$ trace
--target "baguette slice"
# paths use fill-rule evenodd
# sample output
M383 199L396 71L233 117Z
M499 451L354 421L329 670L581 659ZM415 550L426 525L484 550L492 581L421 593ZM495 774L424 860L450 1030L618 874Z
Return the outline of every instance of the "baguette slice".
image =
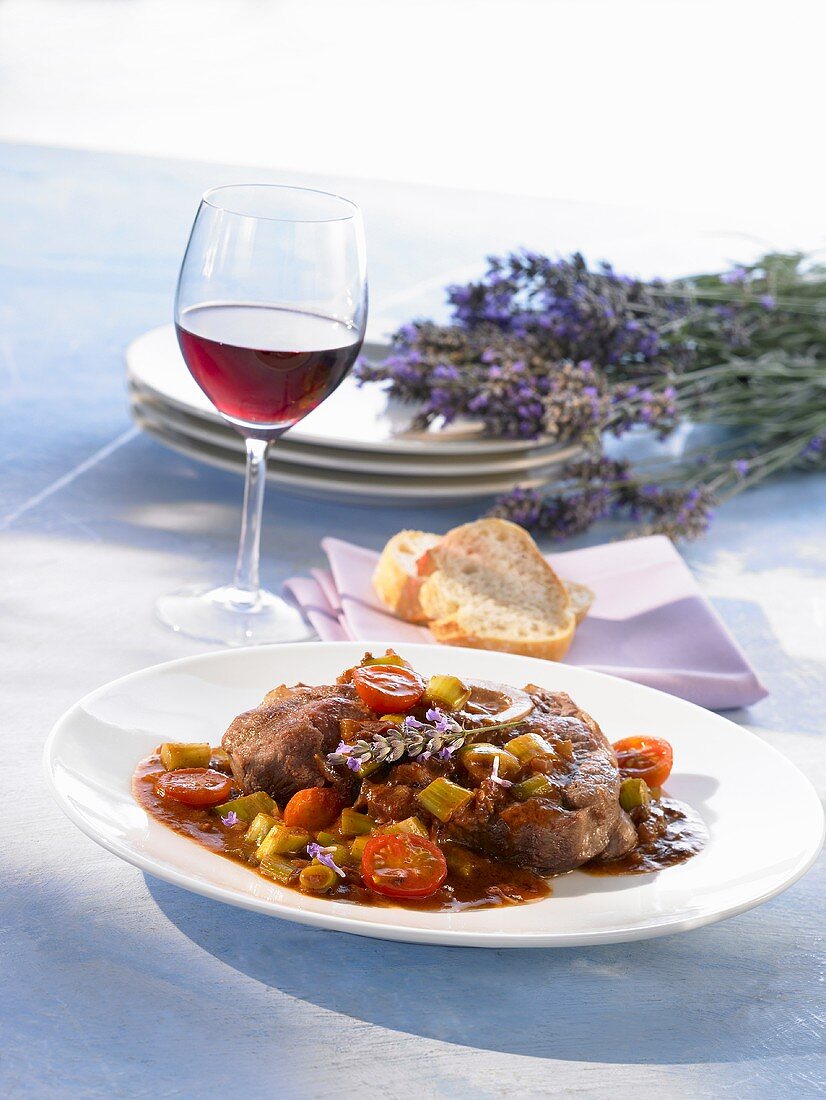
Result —
M571 609L574 613L577 626L581 623L588 613L595 599L595 594L589 587L581 583L568 580L563 581L568 594Z
M419 593L423 580L419 575L417 565L419 558L440 542L440 536L426 532L411 530L403 530L390 539L383 550L373 576L373 586L381 601L396 615L410 622L422 623L426 621L419 600Z
M419 591L420 604L435 638L442 643L509 652L555 660L563 658L573 639L576 621L565 586L539 552L533 539L522 527L501 519L486 519L455 528L427 551L426 562L430 571Z

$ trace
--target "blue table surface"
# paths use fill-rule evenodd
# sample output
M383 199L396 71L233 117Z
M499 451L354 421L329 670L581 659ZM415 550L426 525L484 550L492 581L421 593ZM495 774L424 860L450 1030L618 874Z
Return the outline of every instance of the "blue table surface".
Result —
M774 901L723 924L650 942L577 950L508 952L407 946L317 931L225 907L146 876L95 846L72 827L48 798L39 756L49 728L67 705L98 684L152 663L208 648L167 633L152 618L153 597L188 580L228 577L234 555L240 500L239 479L166 450L131 427L125 395L122 351L134 336L168 320L175 275L199 193L242 174L214 166L10 145L0 147L0 388L2 477L0 481L3 737L3 853L0 1087L7 1096L156 1097L206 1095L305 1097L388 1096L796 1097L823 1094L823 864ZM826 478L790 475L749 493L722 510L707 538L683 550L698 579L771 691L769 700L731 716L783 751L824 788ZM482 255L522 243L551 251L582 245L612 259L611 243L651 233L653 265L662 255L660 236L640 215L583 206L315 177L310 184L343 188L366 209L376 334L414 314L440 313L442 284L479 269ZM267 497L263 575L273 587L297 569L323 563L318 539L329 532L377 547L400 526L441 527L475 517L479 506L394 509L303 501L272 488ZM603 541L614 533L603 526L589 541Z

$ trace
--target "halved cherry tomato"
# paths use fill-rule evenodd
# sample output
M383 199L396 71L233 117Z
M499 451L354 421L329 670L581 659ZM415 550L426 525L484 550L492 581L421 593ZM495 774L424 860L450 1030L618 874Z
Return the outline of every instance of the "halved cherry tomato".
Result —
M195 807L207 807L219 804L228 800L231 793L231 782L230 777L214 770L205 768L177 769L162 775L156 783L156 791L162 798L174 800Z
M343 806L343 799L330 787L313 787L299 791L290 799L285 808L283 818L287 826L307 829L312 831L325 828L335 820Z
M409 710L418 703L424 692L424 684L421 678L412 670L406 667L391 665L370 665L356 668L353 672L353 684L358 695L369 708L381 714L403 712Z
M673 764L673 753L671 745L663 739L646 736L632 736L619 741L612 746L617 755L619 769L624 778L638 778L644 780L649 787L660 787L665 783L671 772Z
M411 834L379 835L368 840L363 852L361 864L362 879L369 889L384 896L403 899L425 898L434 893L443 883L447 874L447 866L445 856L439 847L426 838Z

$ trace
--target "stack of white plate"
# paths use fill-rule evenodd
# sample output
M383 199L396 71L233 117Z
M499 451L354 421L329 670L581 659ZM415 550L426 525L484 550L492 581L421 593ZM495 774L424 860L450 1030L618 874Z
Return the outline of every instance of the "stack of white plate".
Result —
M484 437L480 424L466 421L445 429L409 430L416 410L389 398L380 385L359 386L349 377L325 402L271 446L267 477L283 488L299 493L392 503L403 499L433 503L485 497L505 492L519 485L535 487L547 481L554 469L577 453L579 447L561 447L548 440L493 440ZM134 421L154 438L176 450L216 466L241 472L244 466L244 445L240 436L221 417L191 377L182 358L172 325L146 332L129 347L126 354L131 409ZM386 347L366 344L365 353L373 359L387 353Z

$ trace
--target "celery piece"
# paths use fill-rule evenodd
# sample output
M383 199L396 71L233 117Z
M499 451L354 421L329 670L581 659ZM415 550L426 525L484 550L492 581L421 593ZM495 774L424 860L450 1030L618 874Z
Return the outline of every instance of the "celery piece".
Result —
M429 831L419 817L412 816L408 818L382 827L378 830L382 833L390 835L400 835L404 834L415 835L426 838L429 837Z
M383 765L375 761L368 761L360 767L356 773L359 778L366 778L380 769Z
M344 836L358 836L368 834L376 824L370 816L357 812L349 807L342 810L339 825L339 829Z
M299 885L302 890L311 893L327 893L337 885L340 877L332 869L314 860L310 865L303 868L299 875Z
M328 853L336 864L341 867L352 862L352 859L349 847L345 844L341 843L323 846L328 849Z
M273 816L265 813L259 813L253 820L246 833L244 839L258 848L271 830L276 826L277 822Z
M519 759L512 753L506 749L483 742L474 742L459 751L459 760L467 767L477 766L492 772L495 758L499 760L498 774L506 779L517 774L521 766Z
M177 743L169 742L161 745L159 753L161 762L166 771L188 768L205 768L209 766L212 754L211 746L207 743Z
M506 743L505 749L513 755L523 764L536 757L543 756L551 757L555 755L553 746L538 734L526 733L516 737Z
M316 841L323 846L327 846L341 844L343 839L341 833L325 830L321 830L316 833Z
M365 846L371 838L369 835L363 835L355 838L350 844L350 856L352 861L357 863L361 860Z
M473 792L462 787L440 776L415 796L425 810L433 816L444 822L448 821L457 810L469 802L473 797Z
M227 816L231 811L235 814L238 820L250 824L259 813L265 813L274 816L278 814L278 808L268 794L262 791L238 798L212 808L215 813L222 817Z
M457 677L452 675L435 675L430 677L425 690L425 698L436 707L451 711L460 710L467 702L471 694L471 689L461 680Z
M638 807L649 805L651 798L650 791L645 781L640 778L626 778L621 783L619 795L619 799L622 809L628 812Z
M532 797L541 797L550 796L555 790L554 786L546 775L537 774L517 784L512 788L512 792L518 799L525 800Z
M260 862L268 855L272 854L281 855L298 852L305 848L310 840L309 834L305 831L278 824L273 827L260 844L256 852L256 857Z
M283 884L287 884L296 873L296 869L289 860L278 854L268 854L261 862L259 866L259 871L263 874Z
M370 654L366 654L360 663L361 667L380 665L405 666L405 662L400 656L390 651L383 656L379 657L374 657Z

